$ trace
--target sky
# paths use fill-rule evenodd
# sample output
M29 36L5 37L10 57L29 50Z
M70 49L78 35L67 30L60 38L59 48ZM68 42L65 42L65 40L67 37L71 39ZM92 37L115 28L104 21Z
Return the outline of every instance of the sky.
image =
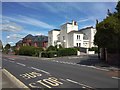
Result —
M60 25L61 25L67 22L71 22L73 20L77 21L78 25L79 25L79 29L81 29L88 26L94 26L95 28L96 20L97 18L100 22L101 21L107 16L107 9L111 9L109 10L114 13L117 2L3 2L2 5L2 14L0 14L0 18L2 15L2 17L0 20L2 20L2 28L0 28L0 29L2 32L2 42L4 46L7 43L13 45L24 37L29 34L36 35L48 35L48 31L52 30L53 29L60 29Z

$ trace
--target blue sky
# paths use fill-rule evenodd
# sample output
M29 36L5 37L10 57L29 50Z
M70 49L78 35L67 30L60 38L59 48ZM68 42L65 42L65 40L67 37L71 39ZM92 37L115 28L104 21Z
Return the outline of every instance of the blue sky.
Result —
M56 28L59 29L62 24L66 22L70 22L73 20L77 21L80 29L87 26L95 26L96 20L97 19L100 21L104 19L106 17L107 13L107 9L110 9L112 13L113 12L115 11L114 7L115 8L117 3L115 2L47 2L49 3L41 2L19 2L7 2L3 2L2 5L2 21L3 25L1 26L4 27L0 30L2 30L2 40L4 45L7 43L11 43L9 44L13 45L18 41L28 34L37 35L42 35L40 34L46 35L48 34L48 30L49 31Z

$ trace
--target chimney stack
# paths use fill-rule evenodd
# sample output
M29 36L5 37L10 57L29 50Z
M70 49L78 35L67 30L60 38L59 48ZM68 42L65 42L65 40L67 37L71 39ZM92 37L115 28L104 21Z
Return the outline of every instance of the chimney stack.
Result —
M77 22L73 20L72 21L72 25L77 25Z

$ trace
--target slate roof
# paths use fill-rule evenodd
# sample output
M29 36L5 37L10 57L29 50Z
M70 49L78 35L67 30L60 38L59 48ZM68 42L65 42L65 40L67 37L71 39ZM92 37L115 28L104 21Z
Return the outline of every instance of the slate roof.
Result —
M20 40L15 44L21 44L22 42L22 40Z
M27 39L31 39L35 37L34 36L30 34L29 34L23 38Z
M90 27L83 28L78 31L80 31L93 28L93 26L88 26Z
M73 30L73 31L68 32L71 33L79 33L84 34L80 31Z
M52 29L55 31L60 31L60 29Z

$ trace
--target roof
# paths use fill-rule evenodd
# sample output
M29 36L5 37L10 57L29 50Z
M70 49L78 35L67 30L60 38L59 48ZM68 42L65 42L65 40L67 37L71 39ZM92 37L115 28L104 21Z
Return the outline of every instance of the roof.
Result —
M72 23L67 22L61 25L62 26L67 24L71 24L72 26Z
M60 29L53 29L53 31L60 31Z
M77 33L84 34L80 31L78 31L74 30L68 33Z
M37 42L41 42L48 41L48 37L43 35L39 35L41 36L34 36L34 40L32 41Z
M21 44L22 42L22 40L20 40L15 44Z
M60 31L60 29L54 29L52 30L51 30L47 33L52 33L52 31Z
M28 39L30 38L31 39L35 36L33 36L30 34L29 34L23 38Z
M47 42L48 41L48 37L45 37L43 40L43 42Z
M83 28L78 31L89 29L93 28L93 26L88 26L90 27Z

